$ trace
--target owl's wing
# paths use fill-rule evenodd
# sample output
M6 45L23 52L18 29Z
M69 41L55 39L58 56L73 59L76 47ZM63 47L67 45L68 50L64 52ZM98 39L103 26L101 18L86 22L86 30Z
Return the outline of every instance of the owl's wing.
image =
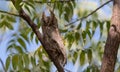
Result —
M67 61L66 57L66 53L63 42L62 37L61 37L58 29L57 28L55 29L51 32L51 39L55 42L53 43L57 43L56 44L57 47L55 47L61 55L60 57L62 58L59 58L63 61L61 61L64 66L66 63L66 59ZM55 46L55 44L54 44L51 45ZM49 31L50 31L50 30L49 29Z
M54 37L52 34L52 37L49 31L50 31L50 30L46 32L48 37L49 37L49 41L53 47L53 48L57 49L58 53L61 53L60 47L58 41L57 43L56 38L57 38L55 33Z

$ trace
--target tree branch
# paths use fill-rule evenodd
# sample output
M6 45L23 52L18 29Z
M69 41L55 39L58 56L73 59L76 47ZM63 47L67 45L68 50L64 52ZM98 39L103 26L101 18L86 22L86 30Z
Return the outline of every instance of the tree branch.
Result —
M100 72L116 72L115 69L116 71L115 67L115 63L116 65L118 51L120 43L120 0L114 0L113 5L112 14L111 23L108 34L107 37L108 35L105 45L104 52L102 60L102 64L101 67ZM118 72L120 71L119 69Z
M30 18L24 11L22 8L21 8L19 12L19 16L25 20L29 25L31 27L33 31L36 35L39 40L43 46L44 47L43 39L42 38L42 34L40 32L38 27L37 26ZM11 0L14 6L15 3L15 0Z
M11 15L21 17L17 14L16 14L5 11L0 10L1 13L3 13Z
M51 55L51 51L48 51L49 47L49 45L45 45L47 44L45 42L47 41L44 41L41 33L40 32L38 27L37 26L30 18L24 11L21 7L19 10L19 13L20 17L24 19L32 29L33 31L36 35L38 39L41 43L43 47L49 56L49 57L52 61L56 67L59 72L64 72L64 71L63 67L59 66L59 64L56 60L52 60L51 58L52 56ZM11 0L13 4L14 6L16 1L16 0Z
M107 4L113 1L114 0L110 0L106 2L97 8L93 11L87 15L83 17L78 19L75 21L68 23L70 24L68 24L64 26L68 26L77 22L78 21L82 20L88 17L93 14L101 8Z

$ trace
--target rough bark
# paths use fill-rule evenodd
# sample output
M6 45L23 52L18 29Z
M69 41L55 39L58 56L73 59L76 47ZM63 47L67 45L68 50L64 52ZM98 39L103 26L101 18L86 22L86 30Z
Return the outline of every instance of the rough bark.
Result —
M113 12L111 22L111 26L109 31L107 40L105 46L104 54L102 62L102 64L100 72L114 72L115 65L117 57L118 47L119 49L120 37L120 0L114 0L113 7Z

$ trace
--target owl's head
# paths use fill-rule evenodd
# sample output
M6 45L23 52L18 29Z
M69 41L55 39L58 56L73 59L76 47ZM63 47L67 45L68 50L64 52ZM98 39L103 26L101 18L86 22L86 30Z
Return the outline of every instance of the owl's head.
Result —
M57 21L57 20L53 12L50 10L50 16L46 16L44 12L43 12L41 21L42 23L42 25L47 26L51 26L58 23L56 23Z
M41 20L42 25L48 26L50 19L50 17L45 15L45 13L43 12Z

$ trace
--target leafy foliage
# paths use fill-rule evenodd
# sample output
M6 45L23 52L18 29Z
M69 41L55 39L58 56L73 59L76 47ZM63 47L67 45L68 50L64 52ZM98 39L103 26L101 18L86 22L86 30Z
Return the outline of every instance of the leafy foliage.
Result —
M16 21L15 17L8 16L4 15L1 15L0 18L0 28L7 28L11 30L13 30L12 22L13 23L17 22Z
M18 10L22 7L25 11L30 17L37 25L40 29L41 27L41 20L40 22L41 13L43 12L44 8L44 7L48 9L54 9L56 15L58 19L58 21L60 20L60 21L65 24L62 24L65 27L60 27L61 25L60 23L59 25L60 31L62 36L63 36L64 43L67 51L68 57L68 62L71 61L72 61L74 65L77 61L78 59L79 61L79 65L80 67L85 66L87 67L83 69L83 72L99 72L100 67L100 63L97 63L96 65L96 61L99 62L101 62L101 58L103 53L104 42L106 38L105 33L106 35L109 30L110 26L110 22L109 20L105 20L95 19L93 18L97 18L99 14L97 13L96 13L90 18L81 20L78 22L65 26L67 22L67 24L72 21L72 20L74 17L75 11L77 11L77 16L76 16L78 19L82 17L82 16L86 16L91 10L85 10L79 11L79 3L81 3L82 2L72 1L64 2L56 0L51 0L50 2L52 3L47 2L50 0L43 0L39 1L42 3L38 3L33 0L25 0L27 1L18 0L15 5L16 9ZM1 14L0 17L0 28L7 28L13 31L14 31L14 23L18 22L18 31L12 34L12 35L10 38L10 40L7 45L7 53L9 53L5 63L5 67L7 71L30 72L50 72L51 68L52 70L51 62L48 57L46 53L43 49L35 35L25 21L19 18L19 19L14 16L7 15L5 14ZM29 47L31 46L31 43L34 43L39 46L36 50L29 51ZM100 31L100 34L98 33L100 36L98 40L95 39L96 32L99 27ZM11 12L12 8L12 6L10 9ZM65 20L63 22L61 19ZM85 65L88 64L87 66Z

